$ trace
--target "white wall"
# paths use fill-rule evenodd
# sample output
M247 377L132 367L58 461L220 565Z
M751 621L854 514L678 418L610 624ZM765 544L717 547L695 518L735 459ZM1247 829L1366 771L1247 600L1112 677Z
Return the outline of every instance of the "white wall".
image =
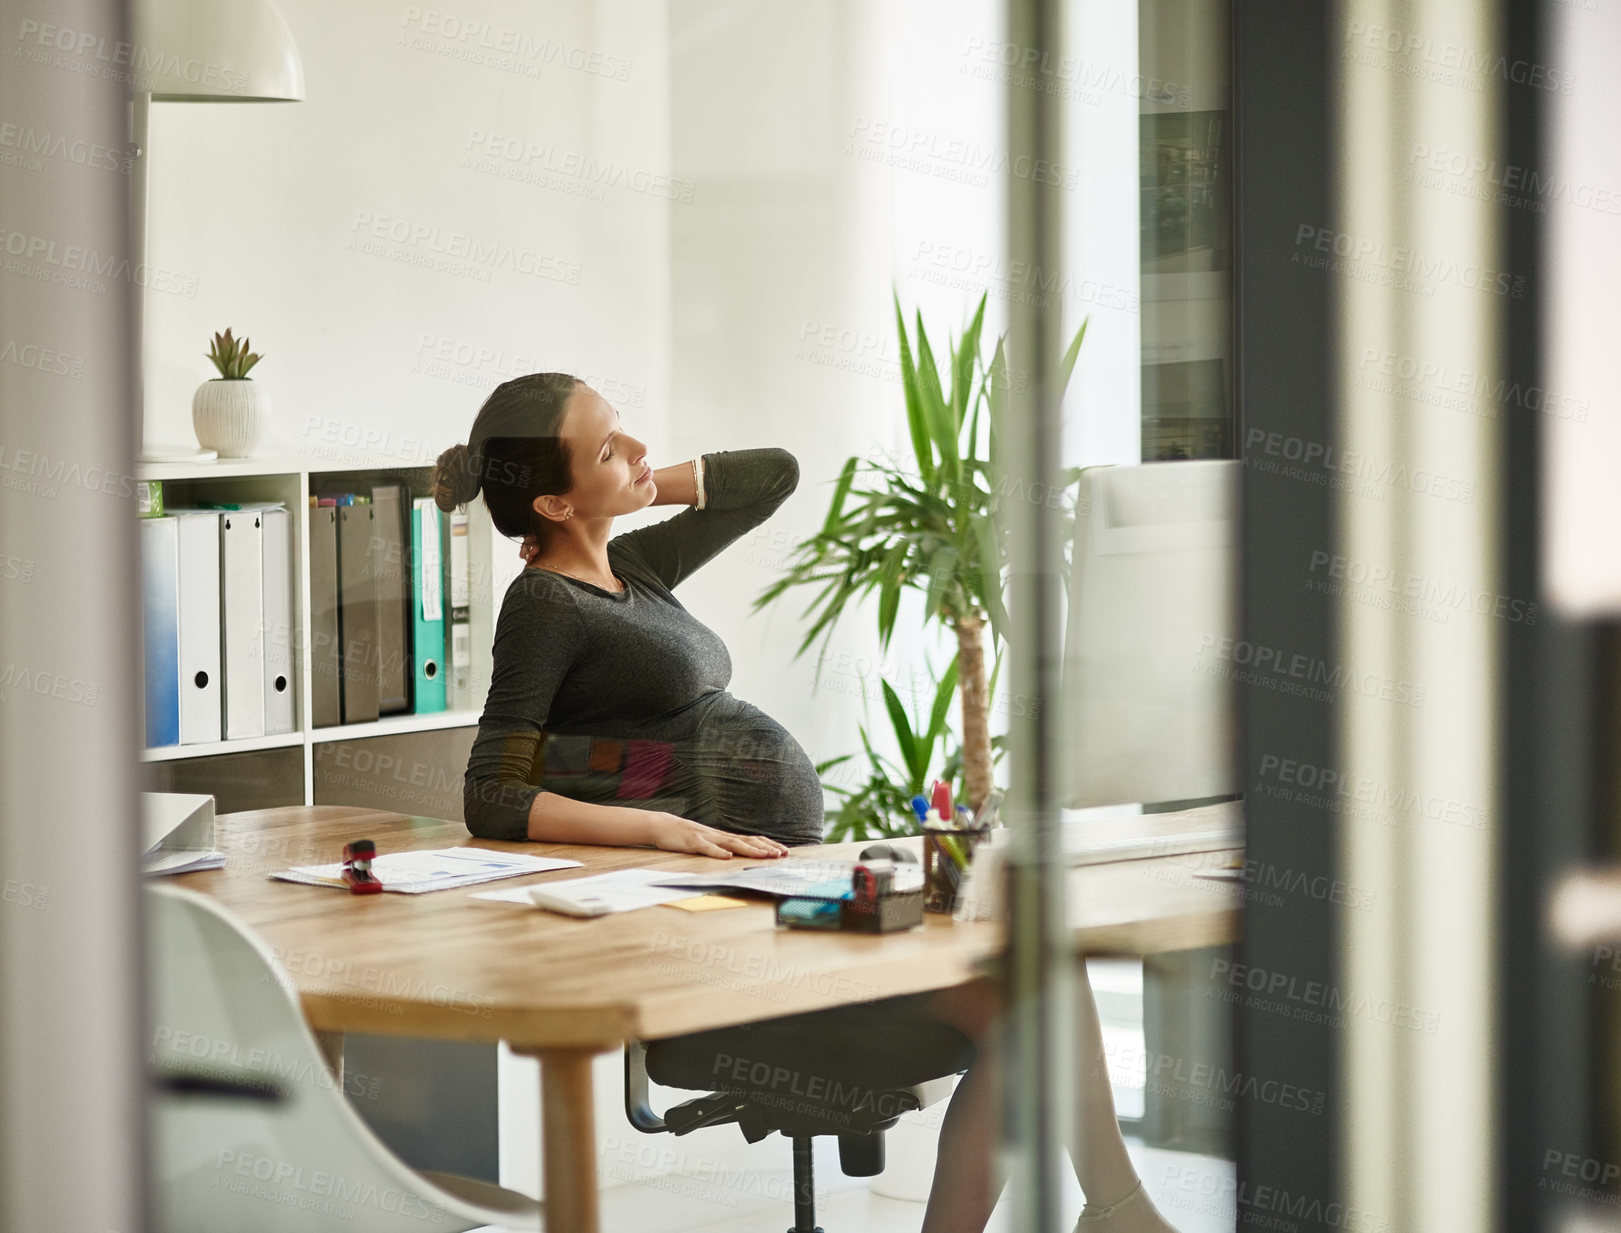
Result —
M254 375L271 393L276 417L265 451L304 450L319 456L355 442L408 463L426 461L465 434L482 399L499 381L523 371L558 369L592 377L661 446L668 403L667 243L672 205L658 194L567 175L572 159L592 158L630 185L668 174L668 123L662 4L615 0L589 5L486 0L440 13L387 0L280 0L303 54L309 94L305 103L271 105L155 105L151 125L150 261L196 280L196 296L152 295L148 342L148 438L190 440L190 393L213 372L203 356L211 333L230 325L266 356ZM514 157L477 157L479 133L514 139ZM484 42L517 47L497 64L469 62ZM474 242L495 258L457 262L453 254Z

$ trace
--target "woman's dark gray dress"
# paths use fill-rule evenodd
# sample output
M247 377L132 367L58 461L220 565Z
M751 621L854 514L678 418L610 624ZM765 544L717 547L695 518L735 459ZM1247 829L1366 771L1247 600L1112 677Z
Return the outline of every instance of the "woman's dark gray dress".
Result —
M727 692L732 665L724 642L680 605L672 590L728 545L769 518L798 485L797 461L782 449L754 449L704 454L706 505L613 538L607 559L626 589L616 594L545 568L529 568L507 588L494 635L492 680L463 784L466 824L480 838L525 840L531 801L542 790L590 802L661 810L733 832L766 834L790 845L820 842L824 821L823 793L813 765L798 741L763 711Z

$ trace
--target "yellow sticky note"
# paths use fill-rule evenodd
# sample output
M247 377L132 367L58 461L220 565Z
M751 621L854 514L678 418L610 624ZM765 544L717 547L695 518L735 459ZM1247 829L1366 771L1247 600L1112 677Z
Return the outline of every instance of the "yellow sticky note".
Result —
M703 895L671 902L664 906L695 912L707 911L750 906L750 901L721 895Z

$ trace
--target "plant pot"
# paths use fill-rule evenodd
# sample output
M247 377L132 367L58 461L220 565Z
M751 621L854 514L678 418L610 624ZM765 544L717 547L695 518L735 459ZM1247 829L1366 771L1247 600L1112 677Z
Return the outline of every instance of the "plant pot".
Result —
M250 456L258 445L270 416L269 398L253 380L216 378L200 385L193 396L193 428L202 447L216 450L221 458L241 458Z

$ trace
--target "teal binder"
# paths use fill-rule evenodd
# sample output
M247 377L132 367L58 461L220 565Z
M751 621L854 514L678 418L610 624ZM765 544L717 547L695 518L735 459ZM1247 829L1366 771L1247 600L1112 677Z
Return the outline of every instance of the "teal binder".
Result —
M441 513L432 498L418 498L413 501L411 514L412 634L411 642L414 680L413 698L415 713L443 712L446 708L446 675L444 662L446 597L444 593L444 573L441 557Z

